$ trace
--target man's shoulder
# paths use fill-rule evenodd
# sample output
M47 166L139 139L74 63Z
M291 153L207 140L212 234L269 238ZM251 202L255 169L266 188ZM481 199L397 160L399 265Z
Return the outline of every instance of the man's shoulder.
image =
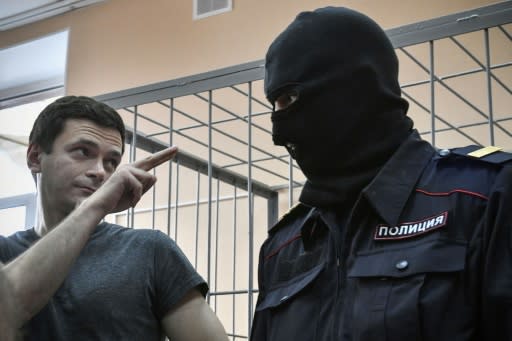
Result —
M14 241L21 240L26 240L32 242L38 239L39 238L35 232L33 227L29 229L21 229L8 236L0 236L1 239Z
M512 153L504 150L500 147L496 146L485 146L470 145L468 146L449 149L439 149L436 158L449 161L456 160L459 162L465 163L470 166L479 167L494 167L499 166L512 165Z
M433 157L433 171L442 173L446 176L467 176L472 177L475 175L488 174L491 176L497 175L504 168L512 167L512 153L504 150L502 148L491 146L485 147L473 145L448 149L439 149ZM479 181L476 178L472 180Z
M34 243L39 239L33 228L26 230L20 230L9 236L0 236L0 261L6 262L20 254L27 249Z
M294 226L297 220L301 220L309 214L313 207L304 204L299 202L288 210L278 221L275 225L270 228L269 232L271 235L281 230Z
M17 245L28 247L38 240L39 237L32 227L29 229L16 231L16 232L8 236L0 236L0 239L4 244Z
M496 185L496 181L501 175L505 174L504 169L510 169L512 166L512 153L507 152L497 147L485 147L473 145L464 147L448 149L439 149L433 158L433 162L426 168L418 184L418 187L436 192L447 192L455 190L464 190L479 193L483 195L488 195Z
M150 242L154 243L160 241L168 241L172 243L172 241L169 236L157 229L143 228L129 228L119 225L111 223L104 223L99 226L98 233L98 237L103 239L105 238L117 240L123 242L133 241L138 243L143 242Z
M102 223L89 240L87 248L88 255L92 254L96 257L101 254L101 257L108 257L112 254L115 255L127 253L131 255L138 255L136 258L141 262L147 261L148 257L152 258L160 254L171 255L175 255L179 253L178 247L172 239L164 233L157 229L143 228L129 228L114 224L106 223Z
M116 234L139 235L149 235L164 234L160 230L142 227L131 228L116 224L114 223L104 222L97 226L99 229L112 234Z

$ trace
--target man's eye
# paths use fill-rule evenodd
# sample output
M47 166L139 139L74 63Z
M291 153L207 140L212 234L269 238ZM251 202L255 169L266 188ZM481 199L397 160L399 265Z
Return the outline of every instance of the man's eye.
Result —
M87 149L85 148L79 147L74 149L74 153L76 153L78 155L83 156L87 156L89 154Z
M118 165L118 162L115 160L109 160L107 161L106 162L106 168L107 168L111 171L115 171Z
M275 111L283 110L285 109L295 102L298 98L298 94L295 92L291 92L283 94L276 99L274 103L274 107Z

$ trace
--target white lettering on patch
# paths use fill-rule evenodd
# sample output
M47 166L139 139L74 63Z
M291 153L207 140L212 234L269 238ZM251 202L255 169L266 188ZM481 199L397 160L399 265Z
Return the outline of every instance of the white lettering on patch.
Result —
M434 216L418 221L401 223L397 226L378 225L376 228L374 238L376 240L391 240L409 238L435 230L446 225L448 212L444 212Z

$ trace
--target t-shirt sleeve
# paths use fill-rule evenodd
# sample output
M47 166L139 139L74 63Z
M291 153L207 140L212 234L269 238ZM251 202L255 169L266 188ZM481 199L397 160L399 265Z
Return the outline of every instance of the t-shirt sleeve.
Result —
M4 263L6 263L9 257L8 256L8 251L6 238L2 236L0 236L0 261Z
M174 307L190 290L195 288L200 291L204 297L208 291L208 286L204 279L197 273L190 262L175 242L162 232L156 231L154 242L154 260L155 312L158 319L162 319L168 311Z
M0 236L0 261L4 263L5 264L9 263L11 260L24 251L24 249L19 249L17 244L7 237Z

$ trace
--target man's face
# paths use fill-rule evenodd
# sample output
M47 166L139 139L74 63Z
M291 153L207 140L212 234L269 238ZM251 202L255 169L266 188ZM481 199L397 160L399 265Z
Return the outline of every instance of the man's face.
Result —
M120 133L115 129L102 127L90 121L81 119L70 119L65 122L62 132L55 139L51 153L47 154L41 151L40 156L41 188L43 206L45 211L45 218L52 218L56 224L73 210L79 203L88 197L102 185L112 174L121 160L122 154L122 141Z

